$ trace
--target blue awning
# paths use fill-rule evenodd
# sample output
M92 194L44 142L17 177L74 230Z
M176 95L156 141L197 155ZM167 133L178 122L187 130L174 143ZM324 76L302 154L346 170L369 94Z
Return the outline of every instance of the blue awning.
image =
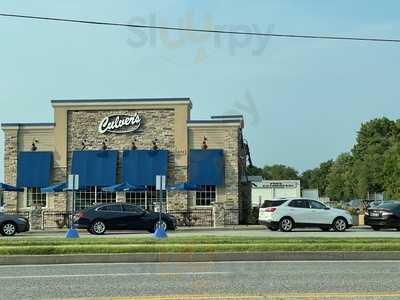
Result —
M144 186L139 186L131 185L127 183L123 183L115 185L108 187L102 188L103 191L108 192L120 192L127 191L131 192L140 191L146 191L146 187Z
M56 193L65 191L67 188L67 183L65 182L61 183L59 183L43 188L41 188L41 192L44 193Z
M189 170L188 174L189 178L189 183L197 185L213 185L220 186L224 184L225 171L224 164L224 154L223 150L219 149L211 149L207 150L190 150L189 157Z
M122 167L123 181L132 185L156 186L156 175L167 175L168 167L168 150L128 150L123 152L123 162Z
M39 188L48 186L50 181L51 170L52 162L52 152L19 152L18 156L17 171L17 187L22 188L24 187L31 188L35 187Z
M167 188L168 191L196 191L200 190L200 187L201 186L189 183L184 182L186 183L176 183L175 185L169 186Z
M87 150L88 151L73 151L71 174L79 175L79 187L100 186L111 186L116 184L117 161L118 155L118 151L114 150L95 150L91 151Z
M1 183L0 184L0 191L13 192L22 192L23 190L22 188L18 188L7 184Z

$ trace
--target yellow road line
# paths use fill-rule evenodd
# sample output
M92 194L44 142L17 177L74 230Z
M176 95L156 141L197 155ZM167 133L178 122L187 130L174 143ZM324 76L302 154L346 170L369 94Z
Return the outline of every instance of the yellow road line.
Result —
M65 300L238 300L277 299L315 299L338 298L342 299L351 298L374 298L378 297L383 298L387 298L400 297L400 292L322 292L320 293L297 293L275 294L251 295L237 294L200 295L182 295L160 296L143 296L121 297L93 298L78 298L62 299Z

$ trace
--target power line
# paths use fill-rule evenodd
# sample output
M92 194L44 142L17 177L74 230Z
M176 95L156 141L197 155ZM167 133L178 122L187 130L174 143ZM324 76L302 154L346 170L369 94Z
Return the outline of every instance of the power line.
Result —
M161 26L156 26L133 24L119 23L95 21L82 20L76 19L69 19L49 17L34 16L30 15L8 14L0 13L0 17L8 17L30 19L38 20L63 22L95 25L112 26L126 27L146 29L154 29L163 30L180 31L204 33L229 34L234 35L244 35L266 37L291 38L306 39L314 39L337 40L352 41L375 42L379 42L400 43L400 39L367 38L346 36L336 36L314 35L279 34L269 33L261 33L237 31L211 30L190 28Z

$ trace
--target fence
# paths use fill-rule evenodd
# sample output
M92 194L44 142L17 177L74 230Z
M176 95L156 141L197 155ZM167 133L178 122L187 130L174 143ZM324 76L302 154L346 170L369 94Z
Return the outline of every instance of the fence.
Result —
M42 228L43 230L52 229L58 229L67 228L70 226L71 212L60 212L44 211L43 214L43 223Z
M171 210L167 212L172 215L176 218L178 227L186 227L199 226L212 227L213 225L213 210L211 209L201 209L197 210L181 210L179 211L175 210Z
M6 211L5 214L16 215L26 218L29 220L31 219L30 212L26 211L25 212L17 211Z

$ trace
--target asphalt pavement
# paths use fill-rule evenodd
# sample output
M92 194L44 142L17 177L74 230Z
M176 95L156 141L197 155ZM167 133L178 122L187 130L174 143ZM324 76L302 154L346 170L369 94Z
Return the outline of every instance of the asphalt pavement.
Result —
M365 238L400 238L400 232L395 230L389 230L373 231L372 229L364 228L352 228L343 233L331 231L329 232L324 232L318 229L296 229L288 233L278 231L274 232L259 226L255 227L223 228L211 229L213 228L191 228L179 229L176 231L168 232L168 235L172 237L177 236L194 236L201 235L220 236L273 237L337 237L341 238L346 237L352 238L356 237ZM26 233L18 234L17 237L61 237L65 235L66 230L64 231L55 231L51 232L37 231L33 231ZM129 237L134 236L141 237L152 236L148 232L132 231L112 231L106 232L105 236L116 237ZM99 237L90 234L86 231L80 231L80 235L83 237Z
M10 300L33 299L153 299L203 299L319 299L400 299L400 261L357 262L249 262L214 263L110 264L53 265L43 266L0 266L0 298Z

